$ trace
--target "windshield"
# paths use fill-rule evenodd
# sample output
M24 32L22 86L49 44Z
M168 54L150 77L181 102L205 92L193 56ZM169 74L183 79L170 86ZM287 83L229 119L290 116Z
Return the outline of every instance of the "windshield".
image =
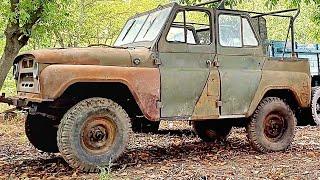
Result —
M148 42L155 40L155 39L160 32L160 31L167 19L170 13L171 9L171 7L163 9L138 17L131 19L127 22L119 36L114 45L119 46L136 42Z

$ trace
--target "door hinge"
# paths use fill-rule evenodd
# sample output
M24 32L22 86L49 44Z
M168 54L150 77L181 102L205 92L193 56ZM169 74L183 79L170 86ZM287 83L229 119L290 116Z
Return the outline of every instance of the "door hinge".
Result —
M159 65L158 66L162 64L160 58L159 59L159 54L155 53L154 52L151 56L151 57L153 60L155 65Z
M161 101L157 101L156 107L158 108L156 109L159 109L163 108L163 103Z
M216 106L218 107L222 107L222 101L216 101Z
M213 66L217 67L221 66L220 65L219 61L215 60L213 63Z
M160 59L159 58L155 58L154 60L154 64L159 66L160 65L162 64Z

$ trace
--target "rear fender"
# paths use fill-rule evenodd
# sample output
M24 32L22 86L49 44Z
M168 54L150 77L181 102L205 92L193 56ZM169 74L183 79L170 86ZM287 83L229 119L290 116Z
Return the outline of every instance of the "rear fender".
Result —
M310 76L306 73L299 72L279 71L266 71L263 72L261 81L257 91L251 104L248 113L245 115L248 117L252 115L261 101L270 90L288 90L293 94L298 107L305 108L309 107L311 100L311 81Z

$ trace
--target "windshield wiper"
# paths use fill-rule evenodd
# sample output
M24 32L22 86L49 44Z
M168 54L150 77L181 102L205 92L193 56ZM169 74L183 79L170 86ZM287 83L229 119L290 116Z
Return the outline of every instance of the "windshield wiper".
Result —
M151 23L150 24L146 32L143 37L144 39L145 37L153 25L155 21L158 17L159 16L155 17Z
M115 46L113 46L105 44L91 44L87 46L89 47L93 47L97 46L110 47L111 48Z
M127 47L115 46L113 46L105 44L91 44L87 47L103 47L116 48L127 49Z
M123 42L124 40L132 28L133 26L136 22L136 20L134 20L134 21L128 29L126 33L122 39Z

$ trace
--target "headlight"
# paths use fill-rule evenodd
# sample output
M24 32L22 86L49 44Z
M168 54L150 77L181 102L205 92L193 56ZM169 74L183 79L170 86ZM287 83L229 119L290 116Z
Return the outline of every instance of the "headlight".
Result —
M38 77L39 69L39 65L36 61L34 64L34 68L33 77L34 79L38 79L39 75Z

